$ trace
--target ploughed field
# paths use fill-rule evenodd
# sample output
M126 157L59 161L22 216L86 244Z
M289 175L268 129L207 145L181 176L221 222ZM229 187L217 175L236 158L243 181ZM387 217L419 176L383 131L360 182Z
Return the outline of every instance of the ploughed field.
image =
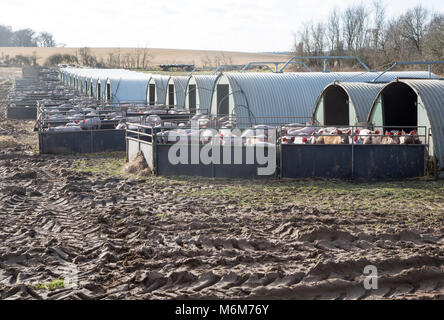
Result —
M442 299L444 295L444 181L414 181L373 183L361 183L334 181L242 181L176 177L172 178L130 175L121 171L126 157L120 153L72 156L37 155L36 138L30 122L6 121L1 117L0 136L13 137L14 143L5 142L0 148L0 299L168 299L172 298L321 299L422 298ZM376 266L378 273L378 288L366 290L364 268L369 265ZM63 287L67 270L76 270L76 287Z

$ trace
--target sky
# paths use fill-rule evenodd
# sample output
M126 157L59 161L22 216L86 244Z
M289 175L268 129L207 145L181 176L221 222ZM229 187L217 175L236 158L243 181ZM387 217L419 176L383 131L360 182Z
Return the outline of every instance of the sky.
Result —
M326 21L329 13L335 7L342 9L349 5L361 3L355 0L196 0L76 0L72 1L54 0L1 0L0 9L0 24L11 26L15 30L21 28L31 28L37 31L46 31L52 33L58 43L62 43L69 47L140 47L258 52L287 51L291 50L295 34L305 22ZM420 3L428 9L444 13L444 0L382 0L386 7L388 17L396 16ZM364 1L367 6L371 5L371 1Z

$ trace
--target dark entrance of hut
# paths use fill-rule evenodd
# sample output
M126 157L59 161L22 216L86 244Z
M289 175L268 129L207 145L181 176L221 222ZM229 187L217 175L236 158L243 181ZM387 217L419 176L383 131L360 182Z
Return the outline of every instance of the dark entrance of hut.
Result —
M97 100L101 100L101 85L99 82L97 85Z
M386 87L382 93L383 119L384 125L388 131L401 129L398 127L408 127L403 130L416 130L418 120L417 101L417 95L410 86L399 82L394 82Z
M149 84L149 105L154 105L155 103L155 84Z
M106 86L106 98L108 101L111 100L111 90L110 83L107 83Z
M175 102L174 101L174 85L169 85L168 88L168 104L170 107L174 107Z
M324 95L324 125L341 126L349 126L349 101L348 96L344 89L338 86L330 86L326 91Z
M221 84L217 85L217 113L219 115L228 115L229 111L229 85L224 84Z
M190 113L194 113L196 110L196 85L189 85L189 107Z

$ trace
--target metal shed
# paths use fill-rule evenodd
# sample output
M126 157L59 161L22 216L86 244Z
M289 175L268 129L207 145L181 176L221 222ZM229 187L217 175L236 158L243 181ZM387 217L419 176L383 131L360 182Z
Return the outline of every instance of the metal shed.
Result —
M186 76L172 76L169 80L167 86L168 90L167 97L167 103L170 107L174 107L178 109L184 109L185 105L185 94L186 90L190 77Z
M382 75L378 72L350 72L332 73L307 72L301 73L276 74L270 73L221 73L214 84L211 105L211 115L230 115L235 117L240 124L251 125L262 122L275 123L283 123L294 122L296 117L303 121L312 117L313 108L319 95L326 86L334 81L353 82L369 82L379 77L378 82L388 82L398 77L429 78L429 72L388 72Z
M357 123L367 121L368 114L375 98L384 86L384 84L376 83L357 83L335 82L325 87L319 97L313 110L313 120L320 125L345 126L353 126Z
M190 113L202 113L209 112L211 106L211 102L214 84L217 78L216 75L195 75L191 76L186 89L185 98L185 109L190 111Z
M377 126L385 126L389 129L399 127L409 127L420 134L428 134L429 152L429 156L435 156L438 162L440 170L444 170L444 81L440 80L418 80L412 79L400 80L398 79L386 85L380 92L375 99L368 116L368 121ZM423 126L426 127L428 132L424 133L418 129Z
M127 73L123 73L125 74L111 76L107 79L106 96L112 104L116 104L124 102L134 103L142 105L146 104L146 94L151 75L147 74Z
M153 75L149 81L149 83L146 94L146 100L149 105L166 105L167 101L167 85L171 76Z

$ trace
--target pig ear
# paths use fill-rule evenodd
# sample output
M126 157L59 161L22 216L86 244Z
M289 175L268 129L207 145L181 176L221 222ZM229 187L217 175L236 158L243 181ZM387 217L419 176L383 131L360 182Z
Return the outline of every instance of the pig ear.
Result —
M375 134L379 135L381 133L379 132L381 131L377 130L376 129Z
M402 135L406 135L406 133L403 129L401 133Z
M307 138L303 137L302 140L303 143L307 142ZM293 141L294 141L294 140L293 139Z
M295 141L295 137L294 136L290 138L292 139L290 140Z
M342 131L341 130L337 130L337 134L340 135L342 135Z
M390 132L386 131L385 134L387 136L391 135L390 134Z
M360 134L360 130L358 129L356 129L355 132L356 134Z
M288 140L284 137L283 139L282 137L282 141L285 142Z
M358 136L354 136L353 139L353 141L357 142L356 141L358 140Z
M410 135L416 135L416 132L414 130L410 132Z

